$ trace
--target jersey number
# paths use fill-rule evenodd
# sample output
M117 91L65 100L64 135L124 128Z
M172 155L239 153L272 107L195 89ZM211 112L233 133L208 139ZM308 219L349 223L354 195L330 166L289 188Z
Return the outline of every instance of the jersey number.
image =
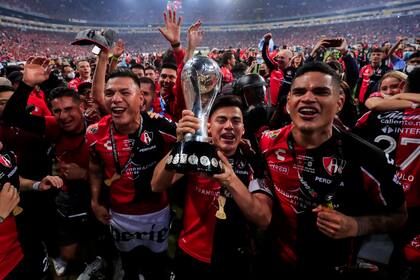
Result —
M416 144L418 145L416 149L402 162L400 166L401 170L403 170L407 167L419 156L420 152L420 139L416 138L401 137L401 145ZM380 135L375 138L374 140L377 144L378 143L383 140L388 142L389 146L385 149L384 148L384 152L389 154L394 151L397 146L397 143L395 139L389 136L385 135Z

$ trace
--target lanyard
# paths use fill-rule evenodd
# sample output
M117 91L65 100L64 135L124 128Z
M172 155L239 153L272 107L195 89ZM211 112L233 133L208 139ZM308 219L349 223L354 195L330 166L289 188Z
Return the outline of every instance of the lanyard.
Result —
M134 158L135 152L133 152L134 147L136 144L138 139L139 139L141 132L143 128L143 119L141 116L140 120L140 124L132 150L129 158L125 164L123 168L121 168L119 160L116 142L114 136L113 127L114 127L113 123L111 123L110 128L110 132L112 148L114 162L116 173L118 173L118 175L122 175L122 172L127 169L128 165L131 163L133 158Z
M303 172L305 172L305 163L303 164L302 173L298 170L300 169L298 163L296 151L294 147L295 141L293 137L292 132L290 132L287 138L287 142L288 148L291 152L298 176L300 182L302 186L301 190L303 193L319 203L323 204L327 204L328 206L332 206L332 201L336 192L337 192L339 186L343 184L342 176L342 172L335 172L340 175L334 174L330 185L335 187L324 195L320 196L316 190L310 186L306 180L304 179ZM342 140L338 138L336 142L338 149L338 164L344 161L343 160Z

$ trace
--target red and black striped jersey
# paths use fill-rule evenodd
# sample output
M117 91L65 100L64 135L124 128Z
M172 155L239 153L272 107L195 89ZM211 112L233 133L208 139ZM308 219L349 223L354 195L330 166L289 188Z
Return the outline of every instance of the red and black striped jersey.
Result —
M143 126L139 134L124 135L119 133L113 128L111 115L106 116L100 120L97 124L91 125L88 129L86 135L90 156L102 162L104 167L104 179L110 179L116 172L116 167L110 129L114 129L114 138L118 156L119 164L122 168L121 177L117 180L113 182L109 189L111 209L116 212L124 214L140 215L155 212L164 208L168 203L166 193L153 193L151 190L151 181L154 169L157 164L170 149L170 144L176 141L176 124L162 117L150 117L148 113L142 113Z
M311 149L307 149L295 143L292 134L293 125L289 125L278 130L264 132L260 142L260 148L267 162L274 188L274 196L277 203L273 209L272 225L274 254L287 263L298 268L307 271L316 267L318 271L334 269L336 267L349 264L355 259L355 246L354 239L349 238L341 239L332 239L321 233L317 226L317 215L311 211L319 205L325 205L349 216L360 216L376 212L380 210L395 209L401 207L404 201L403 191L395 175L395 168L387 162L385 154L379 149L374 146L360 140L357 136L344 132L334 131L332 137L318 147Z
M420 206L420 112L420 108L396 111L380 112L369 112L362 116L358 121L354 131L369 142L374 144L389 154L399 168L397 174L403 186L407 202L407 207Z

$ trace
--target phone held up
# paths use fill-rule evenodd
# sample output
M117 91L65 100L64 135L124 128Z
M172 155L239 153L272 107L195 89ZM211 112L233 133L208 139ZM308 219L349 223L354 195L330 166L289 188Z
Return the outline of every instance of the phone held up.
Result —
M92 53L96 55L100 55L99 54L101 50L98 46L95 45L92 50Z

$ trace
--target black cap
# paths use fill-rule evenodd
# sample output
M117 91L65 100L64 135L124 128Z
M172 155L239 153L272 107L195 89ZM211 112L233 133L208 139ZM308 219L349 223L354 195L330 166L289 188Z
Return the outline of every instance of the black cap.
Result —
M101 48L111 49L114 43L116 35L116 31L115 31L111 29L107 29L103 31L92 29L88 29L78 32L75 39L76 40L71 43L73 45L96 45L100 47Z
M20 71L14 71L10 73L7 77L12 83L13 84L17 82L18 82L22 81L23 77L23 73Z

